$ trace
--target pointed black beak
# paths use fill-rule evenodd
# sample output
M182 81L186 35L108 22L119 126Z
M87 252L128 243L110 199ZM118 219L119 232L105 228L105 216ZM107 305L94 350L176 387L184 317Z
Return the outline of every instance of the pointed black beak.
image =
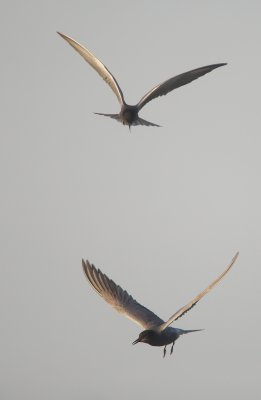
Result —
M140 342L139 338L135 340L132 344L133 345L134 345Z

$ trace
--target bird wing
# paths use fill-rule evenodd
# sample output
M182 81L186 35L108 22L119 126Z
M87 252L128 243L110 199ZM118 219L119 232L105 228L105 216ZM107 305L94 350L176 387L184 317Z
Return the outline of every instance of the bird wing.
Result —
M148 102L160 96L165 95L171 91L181 86L185 85L202 76L206 74L219 67L226 65L226 63L218 63L220 64L215 64L198 68L181 74L171 78L158 85L152 89L146 94L142 97L137 106L139 110L145 106Z
M163 323L164 321L148 309L140 304L130 295L112 280L110 279L92 264L87 261L82 260L82 265L86 276L89 282L96 292L117 311L133 321L145 329L150 329Z
M113 91L117 97L119 102L121 105L124 103L124 99L123 94L119 85L114 77L111 73L102 62L98 59L89 51L73 39L59 32L56 32L64 39L82 56L97 73L101 76L110 87Z
M205 289L201 292L192 300L184 306L181 308L174 314L164 323L159 326L157 330L161 332L162 331L168 327L172 322L176 320L182 316L187 312L194 306L195 306L198 301L203 297L215 286L219 283L231 268L235 262L239 254L238 252L237 252L224 272L216 279Z

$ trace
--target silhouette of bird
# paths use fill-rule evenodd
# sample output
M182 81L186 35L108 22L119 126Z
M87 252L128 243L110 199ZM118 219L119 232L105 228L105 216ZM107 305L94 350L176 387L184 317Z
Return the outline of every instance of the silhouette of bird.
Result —
M139 102L135 105L128 105L124 99L123 93L116 79L103 63L88 50L73 39L60 32L57 32L60 36L68 42L90 65L105 81L110 87L116 96L120 104L121 108L120 112L117 114L94 113L96 114L110 117L130 127L133 125L161 126L147 121L139 117L138 113L146 104L157 97L165 95L175 89L179 87L187 84L219 67L226 65L226 63L215 64L202 67L186 72L171 78L156 86L143 96Z
M185 334L202 330L203 329L189 330L185 330L168 326L181 317L194 306L204 296L215 286L216 286L232 267L236 260L239 253L237 252L224 272L194 298L176 312L165 322L151 311L139 303L130 295L112 280L109 278L92 264L87 261L82 260L82 265L86 276L93 289L107 302L117 311L141 326L144 330L140 333L138 338L132 344L136 344L139 342L146 343L152 346L164 346L163 358L165 357L166 351L166 346L172 343L170 354L172 354L175 341L182 335Z

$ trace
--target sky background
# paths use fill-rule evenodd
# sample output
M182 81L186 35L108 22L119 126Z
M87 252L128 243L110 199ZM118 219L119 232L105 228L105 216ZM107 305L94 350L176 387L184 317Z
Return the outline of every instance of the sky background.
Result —
M2 400L119 399L174 397L184 399L257 398L260 391L260 281L261 201L260 178L261 165L260 110L260 21L261 3L257 1L48 1L17 1L2 1L0 20L1 68L0 170L1 188L0 204L1 248L0 312L1 316L0 365L0 396ZM173 355L162 358L162 349L142 344L132 346L140 331L139 327L115 312L89 287L81 268L81 258L88 259L142 303L165 320L193 297L223 271L238 249L240 253L238 261L222 283L173 326L185 329L205 328L204 332L184 336L176 342ZM139 127L127 128L113 120L92 114L96 112L114 113L119 111L119 105L113 92L80 56L56 34L57 29L74 38L93 52L115 75L129 104L134 104L152 87L168 78L191 69L214 63L227 62L227 66L218 69L196 81L150 103L139 113L142 118L160 124L163 128Z

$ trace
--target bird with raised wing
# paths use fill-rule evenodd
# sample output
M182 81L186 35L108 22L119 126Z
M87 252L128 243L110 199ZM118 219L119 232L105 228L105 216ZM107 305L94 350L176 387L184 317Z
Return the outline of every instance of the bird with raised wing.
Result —
M143 96L139 102L135 105L128 105L124 99L123 93L116 79L103 63L84 47L73 39L60 32L56 32L74 48L105 81L110 87L116 96L120 104L121 108L120 112L117 114L94 113L96 114L110 117L130 127L133 125L161 126L145 120L139 117L138 113L147 103L156 98L167 94L173 90L187 84L219 67L226 65L226 63L219 63L198 68L173 77L156 86Z
M88 280L91 285L96 292L117 311L132 320L144 329L133 343L136 344L140 342L148 344L152 346L164 346L163 358L165 357L167 345L172 344L170 354L172 354L175 341L182 335L185 334L202 330L203 329L185 330L168 326L181 317L194 306L204 296L215 286L221 281L234 264L237 258L239 253L237 252L223 273L193 299L175 313L165 322L151 311L139 303L130 295L112 280L109 278L92 264L87 261L82 260L83 269Z

